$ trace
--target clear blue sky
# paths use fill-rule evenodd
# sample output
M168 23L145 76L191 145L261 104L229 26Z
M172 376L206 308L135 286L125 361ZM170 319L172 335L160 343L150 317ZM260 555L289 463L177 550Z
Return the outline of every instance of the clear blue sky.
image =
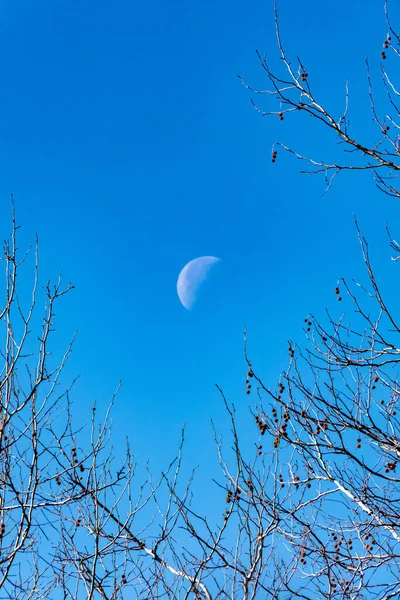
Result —
M298 119L263 119L250 107L250 96L235 75L240 74L255 86L263 87L265 81L254 50L266 51L276 63L272 1L202 0L140 2L92 0L22 1L2 4L0 23L1 82L0 91L0 195L3 208L2 235L8 234L9 194L14 192L24 244L40 234L42 282L60 271L77 286L58 312L58 349L77 329L79 334L68 374L81 376L74 398L83 416L95 398L103 408L120 380L124 383L114 415L117 440L129 433L139 458L148 457L158 469L174 454L183 421L188 424L188 464L204 463L214 452L209 422L213 415L221 425L225 419L214 383L218 383L238 406L249 404L244 390L243 327L249 329L249 351L257 369L266 381L275 381L286 364L288 338L301 341L303 317L333 305L337 277L362 274L352 216L355 211L384 273L392 270L383 227L389 218L395 234L398 223L398 202L379 195L367 177L339 177L330 193L322 198L323 180L299 175L300 163L280 153L275 166L270 160L272 142L287 141L300 151L315 150L318 159L323 155L325 141L312 126L308 131ZM351 100L350 115L356 128L371 121L366 100L365 55L370 55L377 78L381 45L386 33L382 4L373 0L338 1L330 8L314 0L305 3L283 0L279 4L282 30L288 53L301 55L316 90L335 113L342 109L345 78L350 77ZM179 271L187 261L201 255L214 255L223 259L193 311L187 313L178 300L175 287Z

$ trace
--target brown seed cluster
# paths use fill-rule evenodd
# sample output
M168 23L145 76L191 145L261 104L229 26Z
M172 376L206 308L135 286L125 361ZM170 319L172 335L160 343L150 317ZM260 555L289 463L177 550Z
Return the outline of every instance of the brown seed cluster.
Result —
M312 323L307 317L306 319L304 319L305 324L306 322L307 327L307 331L308 333L311 329Z
M375 544L376 543L374 539L373 538L370 542L369 540L372 536L372 534L370 533L366 533L365 537L364 535L364 540L369 542L366 544L365 545L365 549L370 552L372 551Z
M361 438L357 438L356 448L359 449L361 448Z
M127 583L126 576L125 574L122 574L121 579L121 584L124 585Z
M255 420L261 435L264 435L267 428L265 421L263 421L257 414L255 417Z
M334 547L334 554L335 552L333 559L336 561L340 560L339 559L339 554L341 550L342 544L344 543L344 539L343 536L338 537L337 533L332 533L332 537L334 542L335 542ZM347 542L349 551L351 548L352 550L352 544L351 540Z
M348 549L350 552L353 548L353 543L351 539L350 538L347 542Z
M290 358L293 358L294 356L294 351L293 347L289 345L289 354Z
M280 111L278 115L281 122L282 120L283 122L284 118L282 111L281 113Z
M325 431L329 430L328 429L328 418L326 417L323 421L319 423L320 427L321 428Z
M381 56L384 61L387 57L385 50L387 50L390 44L391 38L391 36L388 36L384 42L383 44L384 50L382 50L381 55Z
M226 495L226 503L230 503L232 499L232 492L230 491L228 491Z
M340 301L342 300L342 297L340 295L340 291L338 285L335 289L335 292L337 296L337 300Z
M301 564L306 565L307 548L303 545L301 548L300 553L300 562Z
M287 423L289 419L289 414L287 408L283 416L284 422L282 425L281 430L277 432L275 437L274 440L274 448L277 449L279 445L280 440L282 436L286 436L287 424ZM274 406L272 409L272 417L276 425L279 421L276 408Z
M254 376L251 370L249 370L246 375L246 381L245 379L246 387L246 393L248 396L251 392L251 386L252 388L249 378Z
M307 78L308 78L308 74L305 70L305 68L301 74L301 78L302 82L306 82Z
M290 418L290 417L288 409L287 407L283 416L283 421L284 421L281 428L283 437L284 436L286 436L287 428L287 423L289 422Z
M5 534L5 528L6 530L5 524L3 521L0 526L0 540Z
M277 156L277 152L275 149L272 153L272 162L275 163L276 161Z
M386 462L386 464L385 473L389 473L391 471L395 471L397 464L397 462Z
M278 479L279 482L281 486L281 488L283 488L285 484L283 482L283 478L282 474L279 474Z

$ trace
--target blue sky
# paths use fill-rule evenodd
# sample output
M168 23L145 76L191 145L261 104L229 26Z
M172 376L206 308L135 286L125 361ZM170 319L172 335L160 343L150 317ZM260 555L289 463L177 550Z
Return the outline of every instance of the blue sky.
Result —
M60 272L77 287L58 311L58 351L77 328L79 334L68 374L81 376L74 398L83 416L95 399L104 408L120 379L124 384L114 413L116 441L129 434L140 459L148 456L157 469L174 455L183 422L188 423L188 464L205 463L214 452L209 421L213 416L222 428L225 418L214 383L218 383L239 407L249 404L244 385L243 328L248 327L250 356L263 379L276 381L287 361L287 339L302 340L303 317L335 304L334 290L338 277L363 274L352 215L356 212L363 231L369 239L383 275L394 276L384 226L389 219L395 236L399 224L397 202L378 194L367 176L339 177L327 196L321 179L299 175L300 163L280 153L274 166L270 161L272 143L279 140L322 157L328 138L298 119L263 119L250 107L250 96L236 75L261 88L266 84L254 50L265 51L278 66L271 0L244 2L219 0L140 3L131 1L23 0L17 3L3 3L0 21L1 82L0 95L0 183L3 237L8 233L9 193L14 193L24 242L29 244L37 230L40 236L42 281ZM365 56L369 54L378 79L379 55L386 30L381 2L337 0L332 12L315 0L305 4L284 0L278 2L284 41L294 60L299 53L307 67L315 89L332 110L341 113L345 78L350 76L351 118L358 132L371 120L366 99ZM186 262L202 254L220 257L222 261L193 311L187 313L176 296L176 278Z

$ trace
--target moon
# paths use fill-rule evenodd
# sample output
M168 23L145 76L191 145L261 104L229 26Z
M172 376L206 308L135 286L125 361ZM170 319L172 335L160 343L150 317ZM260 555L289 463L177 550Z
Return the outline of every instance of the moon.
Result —
M187 310L191 310L196 300L197 294L201 285L205 281L210 270L220 259L213 256L201 256L203 257L196 258L187 263L180 272L177 282L177 294L182 304Z

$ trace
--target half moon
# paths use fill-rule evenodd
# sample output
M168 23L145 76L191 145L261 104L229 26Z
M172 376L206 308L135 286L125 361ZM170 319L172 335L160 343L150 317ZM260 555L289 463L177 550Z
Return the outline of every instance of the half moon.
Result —
M177 290L178 296L183 306L188 310L192 308L196 300L198 291L201 285L206 279L210 269L216 263L220 261L219 258L211 256L203 256L192 260L185 265L178 276L177 285Z

